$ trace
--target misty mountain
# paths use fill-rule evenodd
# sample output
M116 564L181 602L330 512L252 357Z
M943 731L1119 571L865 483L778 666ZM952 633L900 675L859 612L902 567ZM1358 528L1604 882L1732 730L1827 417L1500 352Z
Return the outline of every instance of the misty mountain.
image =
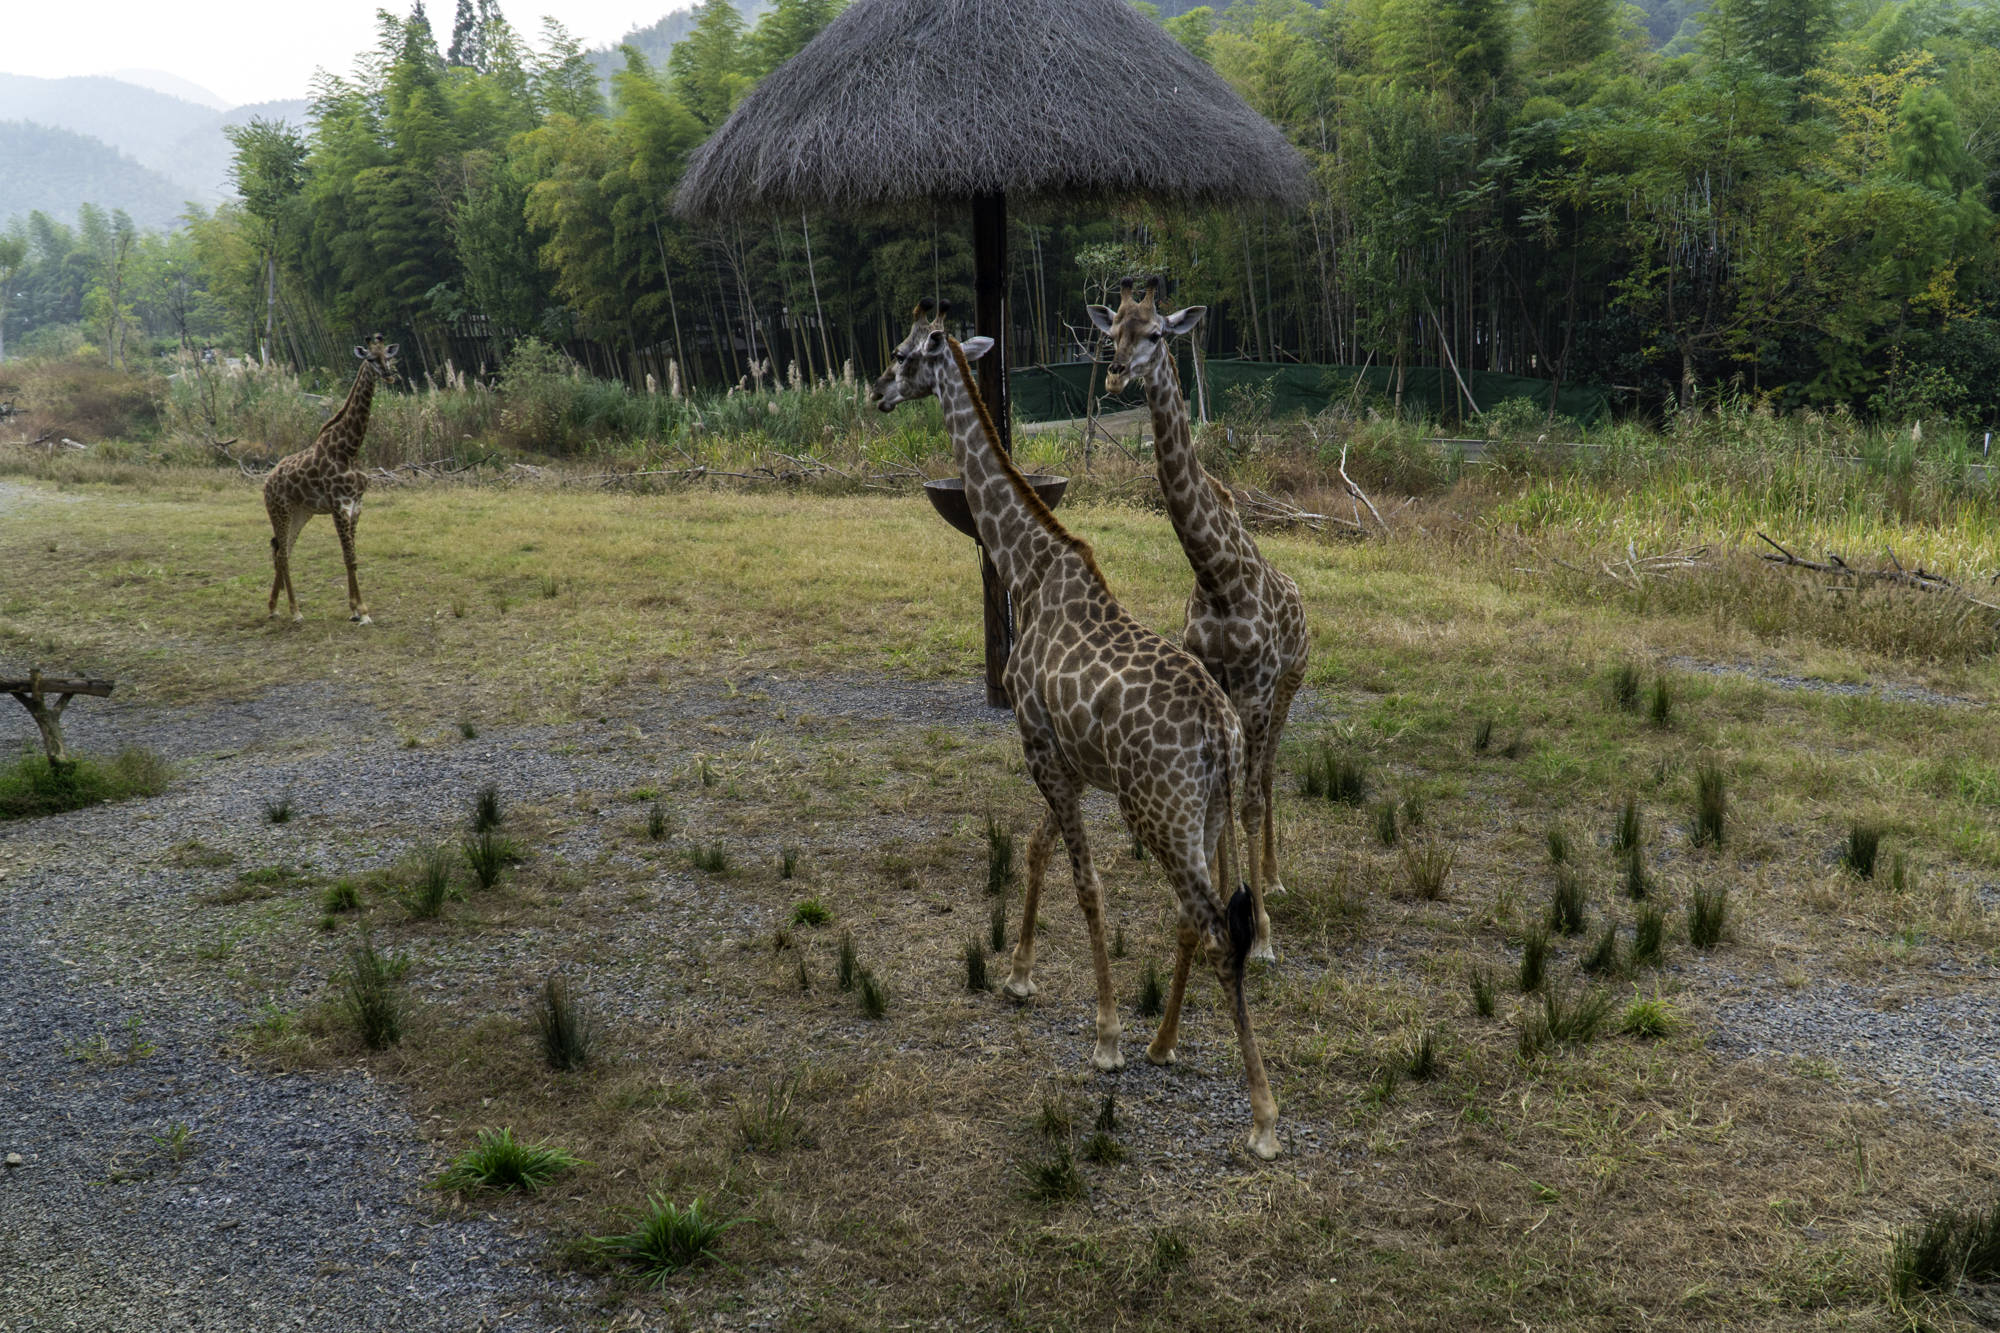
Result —
M233 195L227 172L233 151L222 131L226 125L245 123L253 116L302 122L307 104L302 100L265 103L221 111L121 80L99 76L50 79L0 73L0 120L26 121L91 137L177 185L178 199L193 199L209 207ZM0 201L0 214L22 211ZM61 211L69 214L82 199L73 199ZM108 199L92 201L116 206Z
M591 64L605 81L624 65L617 47L629 44L639 50L656 70L662 68L672 48L693 29L696 18L692 0L687 0L683 7L670 11L652 24L633 28L618 42L607 47L594 49L588 53ZM772 6L772 0L733 0L734 6L743 18L747 29Z
M185 210L188 193L177 183L90 137L65 129L18 121L0 121L0 222L38 209L66 221L73 220L80 204L90 201L108 210L122 207L142 229L171 229Z

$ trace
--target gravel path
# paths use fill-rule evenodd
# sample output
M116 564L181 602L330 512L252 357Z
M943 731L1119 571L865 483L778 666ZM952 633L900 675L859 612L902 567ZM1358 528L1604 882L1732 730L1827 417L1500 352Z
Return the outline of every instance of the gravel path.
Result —
M1873 696L1893 701L1947 707L1985 708L1987 703L1978 699L1944 694L1921 687L1891 682L1873 683L1849 683L1820 680L1777 671L1747 663L1717 663L1684 656L1666 658L1666 664L1678 669L1716 676L1730 676L1755 680L1782 688L1818 693L1851 696Z

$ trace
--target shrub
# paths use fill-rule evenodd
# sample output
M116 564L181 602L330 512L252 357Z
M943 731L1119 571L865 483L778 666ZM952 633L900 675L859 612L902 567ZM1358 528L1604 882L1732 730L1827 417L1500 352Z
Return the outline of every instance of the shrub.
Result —
M1548 912L1549 928L1566 936L1573 936L1583 933L1587 923L1587 890L1580 875L1568 866L1558 866Z
M1688 932L1691 945L1700 950L1710 949L1720 942L1727 923L1729 908L1729 890L1725 887L1699 887L1694 890L1688 910Z
M1858 877L1865 880L1873 878L1877 862L1880 842L1880 830L1872 826L1858 824L1850 827L1841 858L1843 866Z
M54 769L42 754L25 752L10 766L0 767L0 820L28 818L74 810L105 802L156 795L164 790L173 773L170 766L153 752L130 747L116 755L108 765L86 757L75 759L66 769Z
M631 1264L652 1287L663 1287L674 1274L715 1255L715 1247L725 1233L741 1223L742 1219L725 1219L709 1210L699 1197L682 1209L663 1194L648 1195L646 1206L637 1214L634 1230L618 1235L594 1238L596 1244L610 1257Z
M1724 842L1727 803L1725 776L1719 765L1711 761L1703 763L1696 773L1696 791L1693 840L1696 846L1712 844L1719 846Z
M535 1191L560 1172L582 1164L581 1160L565 1150L545 1143L527 1144L517 1140L510 1128L480 1131L472 1145L457 1156L436 1183L438 1188L463 1192L479 1189Z
M339 980L339 1005L363 1041L370 1049L384 1049L400 1040L406 1016L401 981L410 963L406 955L380 955L366 936L360 944L348 950L347 965Z
M553 1069L560 1071L581 1070L589 1065L598 1037L598 1029L594 1018L575 998L567 982L552 972L545 980L534 1004L533 1017L545 1061Z

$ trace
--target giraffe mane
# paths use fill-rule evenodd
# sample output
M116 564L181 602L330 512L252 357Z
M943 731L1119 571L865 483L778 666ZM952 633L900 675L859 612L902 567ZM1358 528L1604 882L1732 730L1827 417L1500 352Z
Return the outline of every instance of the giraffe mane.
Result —
M1004 474L1033 517L1055 538L1065 544L1079 557L1096 581L1109 594L1109 584L1094 558L1094 550L1088 541L1068 531L1028 483L1009 455L1000 448L997 429L975 381L959 340L947 334L946 340L978 418L981 427Z

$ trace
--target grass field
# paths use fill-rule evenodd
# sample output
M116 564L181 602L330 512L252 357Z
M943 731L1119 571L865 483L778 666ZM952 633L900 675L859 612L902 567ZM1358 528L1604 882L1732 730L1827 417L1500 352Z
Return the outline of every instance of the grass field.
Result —
M787 1328L1879 1328L1972 1326L1979 1295L1889 1298L1891 1238L1933 1207L1991 1204L2000 1186L1993 1108L1943 1103L1812 1045L1748 1059L1728 1039L1743 1005L1818 1006L1836 983L1886 1014L1989 995L2000 970L2000 737L1991 621L1939 597L1884 587L1845 597L1756 561L1750 533L1789 516L1788 545L1975 573L2000 564L1988 500L1896 510L1859 494L1832 505L1665 472L1621 494L1616 478L1488 476L1377 499L1395 531L1360 542L1273 531L1259 540L1304 591L1315 634L1308 700L1289 731L1279 813L1291 897L1272 906L1281 963L1252 984L1287 1153L1269 1167L1228 1150L1248 1113L1213 983L1191 986L1186 1065L1164 1074L1137 1058L1152 1022L1126 1007L1126 1073L1090 1073L1088 952L1058 864L1043 911L1037 999L1023 1009L965 986L967 938L987 936L987 819L1025 839L1039 808L1010 730L903 718L876 728L826 721L751 684L737 712L695 711L631 751L631 785L521 804L504 827L523 860L495 889L422 920L398 901L394 872L360 879L357 910L325 914L318 884L201 911L256 914L256 938L227 963L187 958L245 1001L304 994L241 1042L279 1063L361 1062L404 1084L446 1152L500 1127L584 1160L533 1195L471 1198L547 1229L553 1260L619 1278L613 1312L694 1328L776 1311ZM265 620L268 527L251 483L218 471L72 468L4 483L0 591L0 657L120 679L120 698L196 709L284 682L321 681L385 710L412 748L443 751L469 729L590 728L661 700L727 698L746 680L972 682L980 642L973 552L914 495L417 484L378 491L361 519L361 582L377 624L348 625L332 528L309 527L293 563L307 621ZM1112 469L1063 506L1132 610L1172 633L1189 576L1138 475ZM1090 823L1113 914L1130 947L1113 968L1128 1001L1171 955L1170 895L1102 804ZM593 1247L656 1191L746 1220L656 1293ZM363 922L421 978L419 1010L399 1044L371 1053L338 1017L334 979ZM551 967L583 972L606 1027L598 1059L575 1073L542 1066L525 1004ZM1293 774L1326 753L1366 774L1359 805L1304 797ZM888 992L879 1021L835 984L842 935ZM1721 844L1696 842L1701 775L1719 773L1728 808ZM1700 545L1703 564L1647 579L1604 563ZM1729 925L1709 949L1689 942L1691 903L1726 890ZM1867 880L1840 860L1857 824L1881 831L1881 870ZM1663 966L1628 961L1646 908L1663 914ZM1628 797L1638 817L1642 902L1614 833ZM1584 930L1545 935L1560 889L1581 894ZM1572 1012L1592 992L1611 1002L1600 1031L1583 1036ZM1547 938L1547 981L1523 994L1521 956ZM688 900L727 903L731 925L683 921ZM1621 959L1587 972L1608 926ZM1493 1016L1476 1012L1474 976L1492 982ZM1108 1147L1092 1125L1115 1088ZM794 920L811 897L831 920Z

